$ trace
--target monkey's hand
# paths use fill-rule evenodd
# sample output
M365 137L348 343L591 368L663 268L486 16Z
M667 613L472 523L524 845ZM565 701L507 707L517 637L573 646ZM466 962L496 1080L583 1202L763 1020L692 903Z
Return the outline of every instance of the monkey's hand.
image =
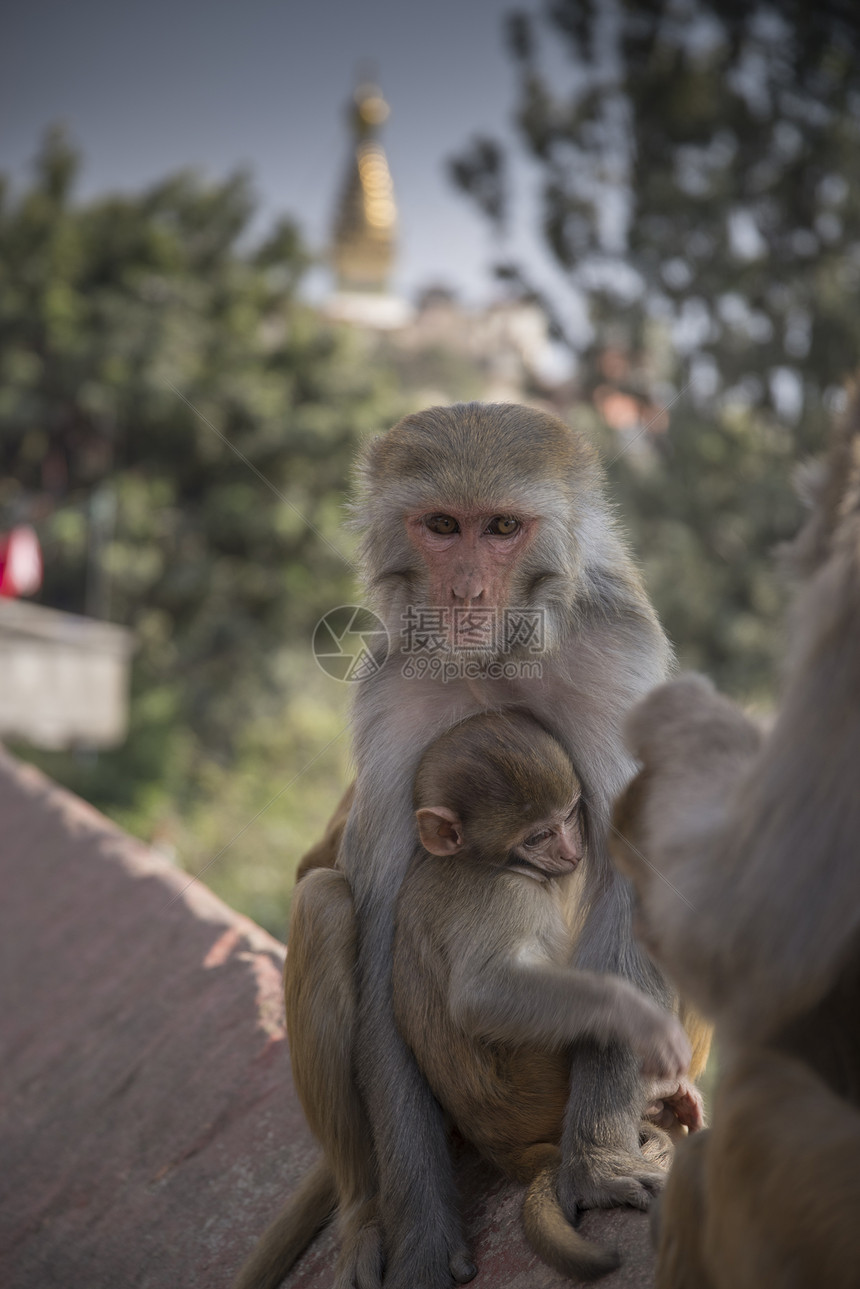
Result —
M644 1115L646 1120L670 1132L679 1125L691 1133L702 1129L705 1123L703 1098L699 1090L692 1082L683 1079L656 1083L649 1090L649 1104Z
M686 1032L677 1017L650 1000L638 990L622 981L623 989L623 1007L618 1035L628 1042L639 1060L641 1072L645 1077L677 1084L690 1065L692 1050Z

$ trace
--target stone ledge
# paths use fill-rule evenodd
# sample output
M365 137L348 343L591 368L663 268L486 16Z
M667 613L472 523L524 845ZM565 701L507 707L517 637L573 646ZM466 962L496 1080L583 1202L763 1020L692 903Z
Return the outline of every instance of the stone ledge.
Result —
M3 1019L0 1041L0 1265L5 1289L227 1289L238 1265L316 1153L292 1086L283 1022L280 980L285 948L248 920L233 912L210 892L33 769L0 752L0 1003ZM519 1189L504 1183L475 1158L463 1159L461 1180L479 1272L475 1289L553 1289L569 1283L534 1259L519 1233ZM619 1211L586 1215L582 1230L594 1239L621 1247L625 1265L601 1283L608 1289L650 1289L653 1279L647 1216ZM323 1289L332 1282L333 1238L327 1233L310 1249L288 1282L297 1289Z

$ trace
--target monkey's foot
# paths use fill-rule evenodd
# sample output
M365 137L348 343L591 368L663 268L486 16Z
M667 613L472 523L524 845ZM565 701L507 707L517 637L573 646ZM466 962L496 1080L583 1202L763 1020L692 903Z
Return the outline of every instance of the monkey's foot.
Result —
M347 1223L341 1234L340 1251L335 1269L333 1289L382 1289L383 1254L381 1228L375 1219L366 1218Z
M673 1134L654 1123L644 1120L640 1127L639 1140L640 1148L645 1159L667 1173L673 1161L675 1139Z
M559 1173L558 1184L559 1202L568 1221L573 1222L579 1210L630 1206L644 1211L649 1208L653 1197L665 1184L666 1174L638 1150L627 1150L622 1147L599 1147L590 1142L574 1159L565 1163Z
M477 1273L477 1268L464 1245L449 1245L447 1256L436 1240L428 1241L426 1232L422 1232L420 1238L408 1242L409 1248L391 1254L386 1261L384 1289L450 1289L451 1279L460 1284L469 1283Z
M459 1284L465 1284L475 1277L477 1269L461 1239L452 1234L448 1239L437 1230L431 1236L424 1228L402 1242L403 1254L395 1249L386 1254L376 1198L348 1212L340 1225L340 1249L332 1289L382 1289L383 1283L386 1289L450 1289L452 1279Z

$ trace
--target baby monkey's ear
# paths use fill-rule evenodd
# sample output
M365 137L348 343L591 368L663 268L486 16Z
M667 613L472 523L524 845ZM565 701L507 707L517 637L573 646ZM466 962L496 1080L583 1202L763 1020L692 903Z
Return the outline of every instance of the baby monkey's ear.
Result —
M451 810L443 806L428 808L422 808L416 811L416 817L421 843L426 850L434 855L443 856L456 854L462 847L463 843L462 827L458 816Z

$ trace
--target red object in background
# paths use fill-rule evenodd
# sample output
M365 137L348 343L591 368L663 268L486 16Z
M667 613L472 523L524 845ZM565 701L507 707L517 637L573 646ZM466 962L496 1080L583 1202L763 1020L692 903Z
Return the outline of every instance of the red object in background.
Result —
M0 597L32 596L41 586L43 571L42 555L38 538L33 528L27 525L20 525L0 537Z

